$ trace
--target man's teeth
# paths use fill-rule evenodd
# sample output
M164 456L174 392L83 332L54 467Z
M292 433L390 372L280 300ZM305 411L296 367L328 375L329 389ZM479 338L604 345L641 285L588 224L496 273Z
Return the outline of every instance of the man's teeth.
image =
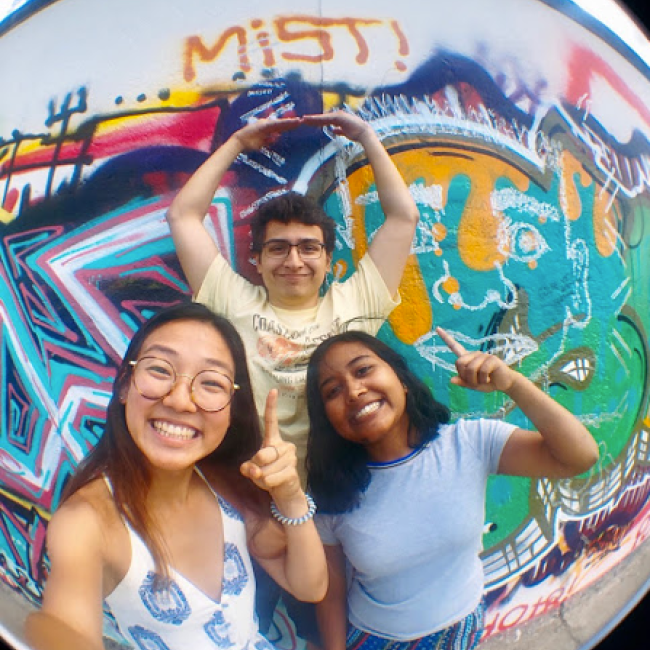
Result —
M152 426L158 433L164 437L181 440L188 440L194 437L196 433L196 429L188 427L160 421L155 421Z
M380 407L381 403L380 401L376 401L368 404L355 414L355 419L359 419L367 415L376 411Z

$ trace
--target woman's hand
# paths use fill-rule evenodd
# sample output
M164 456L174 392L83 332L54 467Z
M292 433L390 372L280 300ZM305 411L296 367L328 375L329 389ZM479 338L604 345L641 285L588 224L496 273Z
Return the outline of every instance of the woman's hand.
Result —
M332 128L334 135L341 135L346 137L351 140L359 141L364 134L374 133L372 127L366 122L358 116L346 111L337 111L334 112L316 115L305 115L302 119L304 124L312 126L328 126Z
M317 603L325 596L328 582L327 567L323 547L312 518L298 525L285 525L281 526L286 545L282 554L276 557L269 557L269 547L278 548L278 539L268 539L273 531L269 526L257 535L256 542L261 551L255 557L276 582L300 600ZM248 461L241 465L241 473L262 489L269 492L280 514L290 519L300 519L308 513L309 507L296 468L295 446L281 439L277 421L277 389L269 391L265 412L265 433L262 448ZM275 522L276 528L281 525Z
M302 124L302 119L297 117L292 118L268 118L253 120L237 131L231 137L239 143L241 150L257 150L263 147L272 145L284 132L292 130L296 128Z
M295 447L292 443L283 441L279 431L277 419L277 390L270 390L267 399L265 413L265 433L261 449L248 461L241 465L240 472L262 489L268 491L282 514L288 517L299 517L304 514L307 508L304 494L296 468L297 462Z
M439 327L435 330L457 357L456 366L459 375L450 379L454 384L483 392L501 391L507 394L533 424L537 431L518 428L511 434L502 451L497 473L522 476L562 478L571 477L586 471L597 462L599 455L598 445L584 425L572 414L534 384L525 376L511 369L499 357L479 352L469 352L446 331Z
M506 392L511 389L520 374L508 366L503 360L496 356L478 351L469 352L448 333L440 327L436 327L436 332L456 356L456 368L458 373L457 377L452 377L451 382L456 385L482 392L490 392L497 391Z

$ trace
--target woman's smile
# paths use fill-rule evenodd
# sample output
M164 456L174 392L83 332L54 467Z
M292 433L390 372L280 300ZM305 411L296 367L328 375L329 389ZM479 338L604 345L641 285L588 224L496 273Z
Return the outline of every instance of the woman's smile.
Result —
M173 440L185 441L193 439L199 436L198 430L193 427L173 423L163 420L152 420L151 424L153 428L161 437Z
M362 408L352 415L351 419L354 421L360 421L373 414L382 406L383 400L379 400L371 402L362 407Z

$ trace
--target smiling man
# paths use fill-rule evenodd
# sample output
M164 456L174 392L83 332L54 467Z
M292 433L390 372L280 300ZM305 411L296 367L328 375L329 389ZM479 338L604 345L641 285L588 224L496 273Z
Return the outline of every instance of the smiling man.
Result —
M271 388L278 388L278 421L283 438L296 444L299 470L303 479L308 422L304 388L309 357L320 342L348 326L375 334L399 300L397 292L419 217L418 210L401 176L371 126L353 113L339 111L327 114L281 119L262 119L249 124L233 134L191 177L172 203L167 216L178 257L196 300L232 320L245 342L258 410L263 414L266 397ZM251 221L253 255L264 286L255 286L233 271L206 230L204 220L223 176L240 153L247 150L257 150L270 143L282 133L301 125L330 128L337 134L362 144L372 170L385 221L372 240L368 252L360 261L356 272L343 283L335 282L321 298L320 290L330 266L335 243L335 224L312 199L292 191L264 202Z

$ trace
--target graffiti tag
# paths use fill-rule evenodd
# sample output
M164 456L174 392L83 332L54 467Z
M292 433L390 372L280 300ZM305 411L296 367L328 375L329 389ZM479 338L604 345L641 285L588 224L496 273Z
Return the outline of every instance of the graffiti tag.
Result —
M313 16L286 16L273 20L273 34L266 29L264 21L257 19L251 21L250 30L240 25L228 27L219 35L212 46L206 45L202 37L195 35L187 37L184 48L183 63L184 79L189 82L196 79L196 63L211 63L227 53L236 53L237 62L235 66L226 66L227 69L237 68L243 73L249 73L252 67L249 53L253 50L262 54L261 66L268 68L276 65L278 57L285 61L318 64L335 59L335 49L332 41L333 33L341 31L351 37L356 49L354 60L357 65L366 65L370 56L369 43L362 30L373 29L389 30L398 56L403 57L409 54L408 42L396 19L389 21L359 18L329 18ZM407 69L402 61L396 61L396 67L402 71ZM277 54L274 49L272 38L276 44ZM295 44L295 50L288 44Z

